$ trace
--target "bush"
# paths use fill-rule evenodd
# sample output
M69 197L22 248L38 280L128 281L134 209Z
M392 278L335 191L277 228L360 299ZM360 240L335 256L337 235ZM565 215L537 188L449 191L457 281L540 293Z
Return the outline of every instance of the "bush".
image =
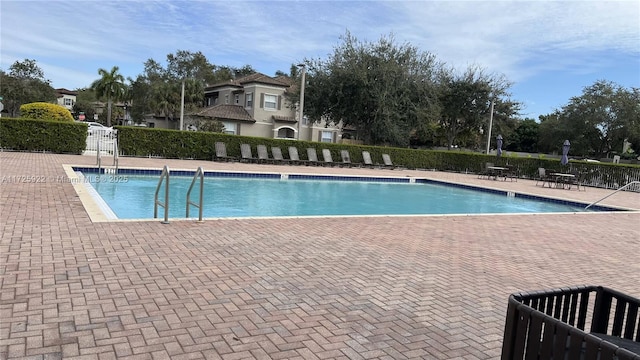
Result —
M83 123L60 121L4 118L0 118L0 148L23 151L47 151L55 153L64 153L81 154L86 147L87 125Z
M215 153L215 142L222 142L226 144L228 156L240 158L240 144L245 143L250 145L255 156L257 144L262 144L268 147L279 146L286 159L289 146L296 146L301 159L307 159L307 148L315 148L320 158L322 149L329 149L336 164L341 163L340 150L349 150L352 163L363 163L362 151L369 151L374 163L382 163L382 154L389 154L394 164L411 169L428 169L464 173L477 173L483 169L486 162L492 162L499 166L508 164L516 167L520 177L533 179L537 176L539 167L547 168L551 172L583 172L588 173L587 181L614 187L640 175L640 167L632 165L612 165L572 161L570 165L561 165L559 159L548 159L543 156L535 157L503 156L499 159L495 156L471 152L439 150L422 150L403 148L327 143L230 135L221 133L182 131L175 130L118 126L119 149L123 155L147 157L154 156L165 158L184 158L212 160Z
M20 105L20 111L21 117L27 119L41 120L58 121L64 121L73 122L74 120L69 110L62 106L56 104L41 102L36 102Z

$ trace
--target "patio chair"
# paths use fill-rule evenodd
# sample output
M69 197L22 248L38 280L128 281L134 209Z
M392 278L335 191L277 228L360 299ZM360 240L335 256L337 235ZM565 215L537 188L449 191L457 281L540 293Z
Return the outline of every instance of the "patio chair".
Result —
M284 159L280 147L273 146L271 149L272 154L274 163L283 163L290 164L292 160L288 159Z
M372 161L370 153L368 151L364 151L362 152L363 162L364 166L367 167L374 168L375 165L374 164Z
M331 153L329 149L322 149L323 160L322 164L324 165L322 166L334 166L334 162L333 162Z
M316 166L320 165L320 163L318 160L317 153L315 148L307 148L308 163Z
M273 159L269 157L268 151L266 146L261 144L262 145L257 145L258 161L260 163L274 163Z
M383 163L385 168L395 169L396 167L392 162L389 154L382 154Z
M576 174L575 178L572 179L569 188L574 185L576 186L578 191L582 190L586 191L584 184L586 177L586 173L582 172L577 174Z
M483 169L478 173L478 178L482 179L483 178L489 179L493 176L495 176L494 171L490 168L494 167L494 163L488 162L486 162Z
M307 165L310 163L306 160L300 160L299 155L297 147L292 146L288 147L290 163L291 162L295 164L303 164Z
M508 177L511 181L517 181L517 180L519 176L519 170L516 166L512 165L506 165L504 166L508 169L504 172L505 180L505 182Z
M231 157L227 155L226 144L222 142L216 142L215 145L215 150L214 161L232 161L237 159L233 157Z
M249 144L244 143L240 145L241 149L241 161L252 162L257 162L258 160L257 158L253 157L251 147Z
M341 152L342 166L346 166L350 167L354 166L358 166L358 164L352 163L350 156L350 154L348 150L341 150Z
M546 182L551 188L553 181L555 184L555 181L550 174L548 174L545 168L538 168L538 175L536 179L536 187L540 181L541 183L542 181L542 186L543 188Z

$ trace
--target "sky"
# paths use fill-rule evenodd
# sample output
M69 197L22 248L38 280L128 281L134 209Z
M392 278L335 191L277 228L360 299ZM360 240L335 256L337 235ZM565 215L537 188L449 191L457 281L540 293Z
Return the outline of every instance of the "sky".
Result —
M511 88L512 99L523 104L520 116L536 119L566 105L572 97L580 96L584 88L599 80L608 80L626 88L640 87L640 1L404 1L295 0L279 1L208 0L204 1L136 0L105 1L73 0L1 0L0 5L0 68L5 71L16 61L34 59L54 88L77 89L87 87L98 78L98 69L118 66L125 78L141 75L145 60L153 59L165 65L167 56L179 50L200 51L215 65L238 67L250 65L259 72L272 76L279 70L289 73L290 66L308 59L328 59L347 31L360 41L376 42L383 36L392 36L398 44L408 44L461 71L471 66L478 66L488 73L503 75L513 84Z

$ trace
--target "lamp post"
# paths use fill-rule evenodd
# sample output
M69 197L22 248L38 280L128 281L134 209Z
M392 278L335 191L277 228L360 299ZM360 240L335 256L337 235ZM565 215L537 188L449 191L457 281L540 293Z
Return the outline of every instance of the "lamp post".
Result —
M181 85L181 100L180 115L179 130L183 130L184 118L184 107L185 87L185 81L183 78Z
M129 125L128 122L127 109L128 111L128 103L126 100L124 103L123 109L124 107L124 121L123 125Z
M299 117L297 125L297 137L299 141L300 139L300 125L303 119L304 103L305 78L306 72L306 65L304 64L298 64L297 66L301 68L301 72L302 74L301 79L300 100L300 104Z
M490 149L491 133L492 129L492 125L494 109L494 101L492 98L490 108L490 115L488 131L487 138L486 153L488 156Z

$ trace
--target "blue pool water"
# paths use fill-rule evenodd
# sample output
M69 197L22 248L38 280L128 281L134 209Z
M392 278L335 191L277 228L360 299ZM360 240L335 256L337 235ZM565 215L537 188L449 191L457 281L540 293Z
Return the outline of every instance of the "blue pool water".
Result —
M582 208L559 203L527 199L511 196L429 183L396 183L392 178L385 182L287 179L204 177L204 218L243 217L348 215L381 215L519 213L574 212L582 212ZM119 219L153 218L154 198L159 176L124 175L112 176L85 174L86 178ZM192 180L190 176L172 176L170 180L169 218L185 218L186 193ZM197 182L190 199L197 201L200 192ZM190 217L197 217L198 209L191 206ZM160 190L160 200L164 200L164 190ZM163 218L163 209L159 208L159 217Z

